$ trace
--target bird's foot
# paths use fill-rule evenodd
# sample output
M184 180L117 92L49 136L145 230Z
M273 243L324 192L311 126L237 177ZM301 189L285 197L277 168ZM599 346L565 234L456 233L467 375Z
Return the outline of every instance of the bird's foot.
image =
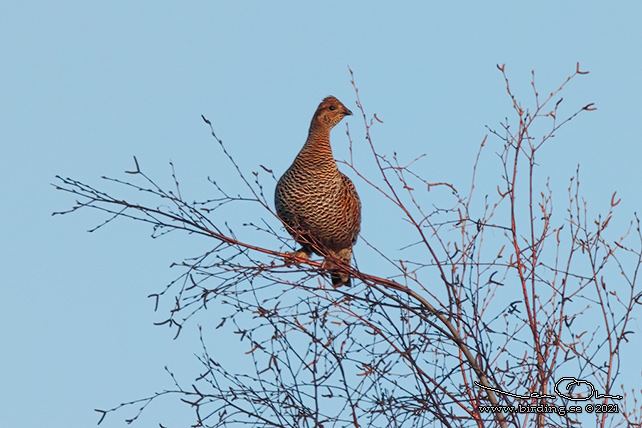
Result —
M297 250L299 251L291 252L287 252L285 253L287 257L285 260L285 264L289 266L294 264L297 265L300 263L295 259L306 259L306 260L310 258L310 254L302 250Z

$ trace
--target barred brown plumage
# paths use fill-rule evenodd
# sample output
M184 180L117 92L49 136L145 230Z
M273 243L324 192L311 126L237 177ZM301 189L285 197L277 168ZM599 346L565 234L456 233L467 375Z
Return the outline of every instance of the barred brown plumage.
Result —
M332 285L337 286L350 284L349 276L340 272L332 261L333 256L349 264L351 259L352 249L360 230L361 216L361 204L355 188L351 180L340 172L333 157L330 142L330 130L347 115L353 114L334 96L328 96L321 102L312 119L307 140L292 164L279 180L275 192L275 205L277 214L284 223L289 233L302 247L299 251L299 255L310 256L313 252L325 257L324 265L331 273Z

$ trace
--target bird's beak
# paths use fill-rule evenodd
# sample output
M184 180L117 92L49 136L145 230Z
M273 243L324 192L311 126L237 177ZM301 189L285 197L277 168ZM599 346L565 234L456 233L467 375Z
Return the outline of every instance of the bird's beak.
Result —
M345 116L354 114L348 109L347 108L344 112L344 114Z

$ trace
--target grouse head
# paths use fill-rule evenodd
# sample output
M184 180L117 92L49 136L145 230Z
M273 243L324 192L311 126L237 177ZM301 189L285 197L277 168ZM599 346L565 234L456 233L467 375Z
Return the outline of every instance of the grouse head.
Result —
M328 96L322 101L318 107L312 120L311 127L319 127L326 128L328 131L341 121L346 115L352 115L352 112L341 103L338 99L333 96Z

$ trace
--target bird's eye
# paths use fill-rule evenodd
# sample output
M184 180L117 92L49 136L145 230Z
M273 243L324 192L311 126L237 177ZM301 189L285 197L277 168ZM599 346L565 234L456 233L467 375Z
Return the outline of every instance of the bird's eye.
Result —
M335 110L335 106L329 106L329 110L334 111Z

